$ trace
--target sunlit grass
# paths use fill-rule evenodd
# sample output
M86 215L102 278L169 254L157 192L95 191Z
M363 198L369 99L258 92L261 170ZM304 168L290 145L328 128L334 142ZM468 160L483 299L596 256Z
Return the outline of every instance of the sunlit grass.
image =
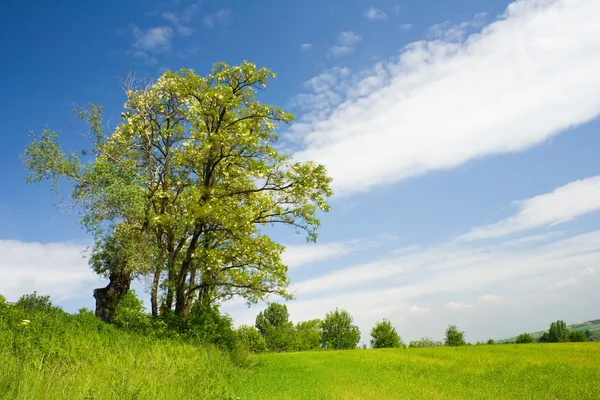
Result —
M336 352L315 352L259 355L254 357L256 365L236 382L236 388L243 399L594 399L600 399L600 343L562 343L552 344L471 346L458 348L409 349L397 350L359 350Z

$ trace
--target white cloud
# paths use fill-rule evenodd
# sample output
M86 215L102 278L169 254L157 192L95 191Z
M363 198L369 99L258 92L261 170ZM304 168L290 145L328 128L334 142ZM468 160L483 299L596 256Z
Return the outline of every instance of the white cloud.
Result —
M406 31L410 30L412 28L412 24L408 23L404 23L404 24L399 25L400 29Z
M331 47L328 54L328 57L340 57L351 53L355 51L355 46L362 38L358 35L351 31L346 31L340 33L334 46Z
M386 20L387 18L387 14L383 11L379 9L373 7L369 7L369 9L365 12L365 16L370 20L372 21L377 20Z
M503 297L490 294L486 294L488 295L481 296L478 300L480 302L486 304L497 305L501 305L506 303L508 301Z
M188 25L192 20L199 9L200 2L195 2L184 9L180 12L168 11L162 13L162 18L174 25L178 34L182 36L188 36L192 35L196 30L188 26Z
M41 295L50 295L54 301L58 301L80 297L91 297L93 288L106 286L100 278L91 270L82 254L86 246L64 243L53 243L45 244L7 240L0 240L0 277L0 293L7 297L8 301L14 301L22 295L36 291Z
M233 19L231 11L227 9L221 9L213 14L205 16L203 20L203 25L207 28L212 28L217 25L227 25L231 23Z
M324 244L294 245L287 245L283 254L282 255L282 261L291 269L304 265L336 258L347 254L353 251L350 243L328 243Z
M465 304L458 302L453 301L446 303L443 308L460 311L469 310L473 308L473 306L466 304Z
M431 312L431 309L427 308L424 308L414 305L409 308L409 312L413 314L425 314Z
M467 241L494 238L536 228L555 225L569 221L588 213L600 210L600 175L573 182L558 188L551 192L518 202L519 210L515 215L497 223L473 229L470 233L461 236L458 240Z
M333 189L340 195L362 192L434 170L448 169L485 156L518 151L537 145L571 127L588 122L600 114L600 81L597 77L600 66L600 28L595 16L600 14L600 2L593 0L518 0L510 5L500 18L484 27L482 31L458 42L438 40L414 42L405 47L400 56L346 78L348 88L332 96L330 104L325 99L307 112L308 117L292 127L292 135L302 135L303 149L294 154L297 159L311 159L325 164L334 180ZM332 50L331 55L351 53L352 46L336 45L341 48ZM360 164L352 155L360 154Z
M568 278L554 283L549 286L550 291L551 290L560 290L565 288L571 286L577 285L578 281L576 279L572 278Z
M134 44L134 48L141 50L139 51L156 52L161 52L170 50L171 46L171 40L173 33L172 28L165 26L154 27L147 30L143 30L133 25Z
M311 50L313 47L314 46L310 43L305 43L300 46L300 50L303 52Z

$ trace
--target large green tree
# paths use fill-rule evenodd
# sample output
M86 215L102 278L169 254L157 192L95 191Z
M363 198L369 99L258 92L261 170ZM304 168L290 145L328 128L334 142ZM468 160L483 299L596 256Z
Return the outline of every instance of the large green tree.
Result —
M462 330L461 332L456 325L449 325L445 333L445 339L444 344L451 347L462 346L466 345L465 334Z
M316 215L319 210L328 211L327 197L331 196L330 181L324 166L310 162L296 162L290 156L278 153L276 127L292 121L293 116L256 100L255 95L275 74L245 61L237 67L218 62L208 76L202 77L187 69L166 73L148 86L126 85L126 100L120 122L113 131L105 131L101 107L93 105L78 115L89 124L90 148L78 153L62 150L57 132L46 130L28 146L23 157L31 182L51 181L54 188L64 181L72 186L71 201L81 212L81 223L94 238L95 270L109 277L125 281L133 275L150 275L152 284L151 291L152 314L158 315L160 300L162 310L186 318L193 303L198 301L208 308L214 303L237 296L256 303L272 292L289 299L287 269L280 257L284 248L269 237L262 228L272 225L286 225L305 232L309 241L315 241L319 221ZM107 301L122 294L116 288Z

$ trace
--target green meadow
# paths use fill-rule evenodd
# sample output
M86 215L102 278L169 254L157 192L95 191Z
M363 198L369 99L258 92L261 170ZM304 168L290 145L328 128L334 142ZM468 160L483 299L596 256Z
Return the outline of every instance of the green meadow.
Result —
M600 399L600 343L560 343L555 344L503 345L487 345L450 348L446 347L415 349L381 349L287 353L253 356L255 365L244 372L235 383L236 392L243 399L467 399Z

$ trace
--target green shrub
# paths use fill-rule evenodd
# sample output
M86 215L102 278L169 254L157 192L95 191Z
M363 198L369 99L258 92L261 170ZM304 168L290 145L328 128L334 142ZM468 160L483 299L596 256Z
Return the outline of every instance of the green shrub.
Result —
M409 348L424 348L435 347L439 347L443 346L443 342L439 341L435 341L432 339L428 337L424 337L419 340L411 341L409 344Z
M402 342L400 337L395 329L389 320L383 319L382 321L378 322L374 326L371 331L371 347L376 348L404 348L405 346Z
M585 332L576 330L572 330L574 331L569 332L569 341L572 342L584 342L588 341L588 337L586 336Z
M113 324L117 327L127 332L134 332L142 334L152 334L152 326L151 317L145 313L145 308L142 303L137 297L135 292L132 288L121 298L115 310Z
M355 349L360 339L360 331L358 327L353 324L353 318L347 311L335 309L337 310L327 313L322 325L322 347L326 349Z
M218 304L208 308L203 306L199 303L195 303L191 309L187 319L183 323L183 329L182 334L188 338L203 343L208 343L213 344L221 348L233 351L237 349L237 340L236 333L233 327L233 322L229 315L220 313Z
M532 335L528 333L522 333L524 334L520 334L516 339L515 343L518 344L524 344L533 343L534 341L534 339Z
M488 339L487 343L488 345L492 345L494 344L494 340L490 338L491 339Z
M295 336L296 342L296 350L301 351L312 351L321 349L321 331L322 321L319 319L312 319L314 320L303 321L298 323L295 328L296 332Z
M445 340L444 345L452 347L463 346L467 344L464 338L464 332L459 330L455 325L449 325L445 333Z
M258 331L255 327L246 325L241 325L236 331L237 340L241 345L246 347L250 351L254 353L262 353L266 351L266 344L264 338Z

